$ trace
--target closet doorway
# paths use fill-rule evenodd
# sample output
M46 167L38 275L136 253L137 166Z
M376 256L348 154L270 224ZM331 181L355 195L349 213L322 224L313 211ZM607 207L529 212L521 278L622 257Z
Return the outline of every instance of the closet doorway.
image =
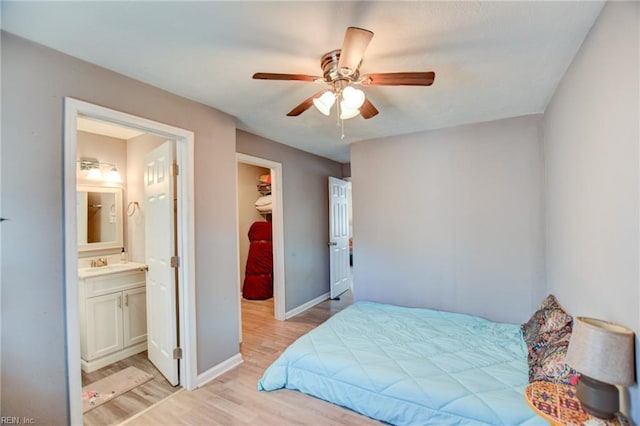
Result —
M278 320L286 320L285 303L284 257L284 248L282 202L282 165L272 161L244 154L236 153L237 167L237 195L238 251L239 283L238 281L240 324L239 331L240 341L242 341L242 324L241 315L242 295L246 266L246 254L249 250L241 246L248 246L247 222L254 218L256 222L264 221L270 223L272 232L273 294L273 315ZM240 187L252 187L253 197L251 192L241 196ZM270 210L265 204L270 203ZM249 182L240 182L241 179Z

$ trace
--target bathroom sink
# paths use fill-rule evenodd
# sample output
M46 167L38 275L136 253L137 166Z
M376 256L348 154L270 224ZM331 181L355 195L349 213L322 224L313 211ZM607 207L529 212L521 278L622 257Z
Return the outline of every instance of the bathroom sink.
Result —
M147 266L144 264L136 262L129 262L125 263L110 264L105 266L96 267L78 268L78 274L79 278L83 278L90 277L134 270L146 269Z

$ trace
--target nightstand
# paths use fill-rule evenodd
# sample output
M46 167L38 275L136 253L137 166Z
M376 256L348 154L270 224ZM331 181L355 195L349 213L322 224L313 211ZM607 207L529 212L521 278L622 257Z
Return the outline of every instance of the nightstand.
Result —
M591 426L628 426L631 424L626 417L619 413L613 419L607 420L596 418L587 413L582 407L575 393L575 387L567 385L540 381L529 384L525 389L525 398L530 407L540 416L549 421L551 425L582 426L580 425Z

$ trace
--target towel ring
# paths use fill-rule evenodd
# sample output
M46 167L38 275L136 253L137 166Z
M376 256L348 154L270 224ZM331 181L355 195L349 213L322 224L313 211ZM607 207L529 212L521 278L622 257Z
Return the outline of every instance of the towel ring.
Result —
M136 210L139 210L139 204L137 201L133 201L128 203L127 212L128 216L132 216L135 214Z

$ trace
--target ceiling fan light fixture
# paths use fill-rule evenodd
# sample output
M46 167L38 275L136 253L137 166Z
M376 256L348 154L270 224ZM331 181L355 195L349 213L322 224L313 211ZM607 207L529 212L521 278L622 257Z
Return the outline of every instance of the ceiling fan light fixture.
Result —
M313 99L313 103L316 108L324 115L329 116L331 108L335 102L335 94L330 91L325 91L320 97Z
M351 108L347 105L345 101L344 100L340 102L340 119L343 120L350 119L360 114L360 113L359 109L355 108Z
M341 121L360 115L366 120L376 116L379 112L362 90L358 89L362 86L429 86L434 83L435 75L434 71L424 72L407 72L371 73L361 74L360 69L365 52L373 36L373 32L362 28L354 27L348 27L341 48L332 50L322 56L320 62L323 73L322 77L303 74L259 73L253 75L253 79L302 81L322 84L324 87L303 101L286 114L289 118L298 116L315 105L317 110L326 116L330 116L333 105L337 103L337 112L336 116L339 126L345 124Z
M358 110L363 104L365 100L365 95L363 91L359 89L354 88L348 85L342 92L342 97L344 108L351 110Z

